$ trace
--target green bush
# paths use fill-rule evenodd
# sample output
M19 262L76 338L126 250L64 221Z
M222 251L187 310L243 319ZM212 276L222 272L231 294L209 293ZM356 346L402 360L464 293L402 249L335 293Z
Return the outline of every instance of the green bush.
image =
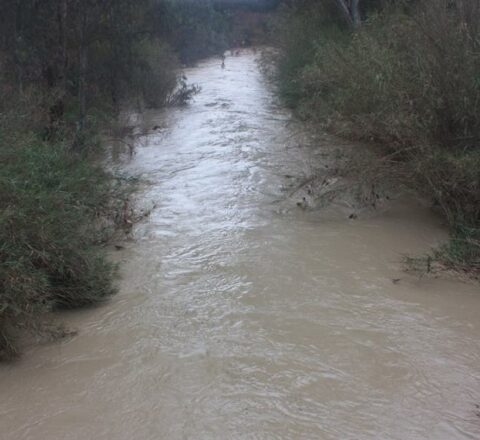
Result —
M2 207L0 218L0 355L5 358L14 355L17 349L14 340L18 329L32 329L45 313L56 308L70 308L90 305L105 299L115 291L112 285L113 266L107 262L102 251L95 244L100 241L99 228L94 225L100 209L109 203L111 183L108 175L84 156L74 155L62 145L49 145L41 142L33 136L19 138L14 146L0 141L0 203Z

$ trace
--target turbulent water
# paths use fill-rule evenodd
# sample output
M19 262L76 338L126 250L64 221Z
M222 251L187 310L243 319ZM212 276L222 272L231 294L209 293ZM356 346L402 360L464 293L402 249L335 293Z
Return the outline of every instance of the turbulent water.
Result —
M353 207L345 202L332 207L303 209L312 197L300 183L323 167L322 158L337 148L329 138L315 139L276 102L256 63L253 52L227 59L223 70L218 60L209 60L186 73L203 90L188 107L148 114L142 123L149 131L124 169L147 182L137 196L145 208L155 206L150 216L133 230L135 238L114 254L122 262L120 294L103 307L65 315L66 322L79 330L78 336L58 343L28 348L20 362L0 368L0 439L7 440L293 439L357 440L370 439L480 439L480 293L475 285L403 274L400 261L403 254L424 252L446 236L439 220L419 204L399 200L388 202L374 212L361 211L357 219L348 219Z

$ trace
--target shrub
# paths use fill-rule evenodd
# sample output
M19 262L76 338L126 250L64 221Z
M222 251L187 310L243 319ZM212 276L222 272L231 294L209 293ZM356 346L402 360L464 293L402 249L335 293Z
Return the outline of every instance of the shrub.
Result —
M17 136L3 136L0 140L0 203L2 207L0 219L0 357L7 358L16 353L15 335L19 329L34 329L43 315L54 308L70 308L90 305L103 300L113 293L112 278L114 267L106 261L104 254L96 244L101 240L100 231L95 225L95 220L101 209L110 203L111 183L109 175L87 158L73 154L61 144L54 145L43 143L34 134ZM2 126L2 135L7 131Z

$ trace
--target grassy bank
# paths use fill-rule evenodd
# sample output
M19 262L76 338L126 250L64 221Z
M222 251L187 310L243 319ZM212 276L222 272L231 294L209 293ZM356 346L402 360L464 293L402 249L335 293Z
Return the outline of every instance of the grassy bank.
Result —
M17 337L25 331L36 335L43 334L46 328L45 316L54 309L87 306L103 300L115 292L112 284L114 267L106 260L104 250L99 246L104 232L96 226L97 217L110 214L112 206L111 199L114 186L110 176L95 163L87 152L72 153L67 142L46 142L34 131L29 130L20 113L3 111L0 121L0 198L2 208L0 218L0 358L10 358L18 354Z
M275 27L282 51L278 63L279 89L286 102L297 110L298 114L343 136L382 145L386 156L396 158L389 161L392 174L400 168L409 170L407 184L429 196L447 220L451 233L450 242L430 256L428 261L437 261L445 267L478 274L480 270L480 42L480 8L475 0L425 0L397 6L392 4L368 11L369 2L364 2L364 21L358 29L350 30L330 2L328 8L321 2L304 1L282 11Z

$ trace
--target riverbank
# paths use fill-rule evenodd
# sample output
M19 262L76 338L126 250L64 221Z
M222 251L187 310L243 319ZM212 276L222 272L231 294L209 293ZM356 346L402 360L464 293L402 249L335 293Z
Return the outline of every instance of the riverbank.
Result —
M410 260L411 264L427 271L433 265L478 278L480 274L480 156L478 143L480 122L476 109L480 93L477 79L478 63L478 9L473 1L455 2L447 7L443 2L421 2L411 5L363 7L362 12L365 22L355 30L349 29L336 9L306 0L285 8L279 13L274 31L280 49L276 74L282 98L303 118L346 139L381 145L382 149L378 159L362 163L363 170L353 164L353 174L395 176L399 182L407 185L431 200L432 205L443 215L450 228L450 241L425 257Z
M18 340L28 335L41 340L64 334L66 330L51 323L51 312L59 309L85 307L100 303L115 292L115 269L106 257L104 245L116 229L131 227L132 219L128 199L129 183L120 176L109 172L100 164L105 153L105 137L123 138L112 132L122 108L158 108L186 103L197 90L178 76L178 54L168 45L176 42L171 28L162 29L161 36L155 31L167 17L178 16L180 8L168 2L139 2L135 9L122 2L94 2L77 7L66 0L55 3L24 1L21 8L8 2L0 6L0 91L2 95L0 106L0 198L3 210L0 217L0 361L16 358L20 352ZM205 18L215 13L210 7Z

